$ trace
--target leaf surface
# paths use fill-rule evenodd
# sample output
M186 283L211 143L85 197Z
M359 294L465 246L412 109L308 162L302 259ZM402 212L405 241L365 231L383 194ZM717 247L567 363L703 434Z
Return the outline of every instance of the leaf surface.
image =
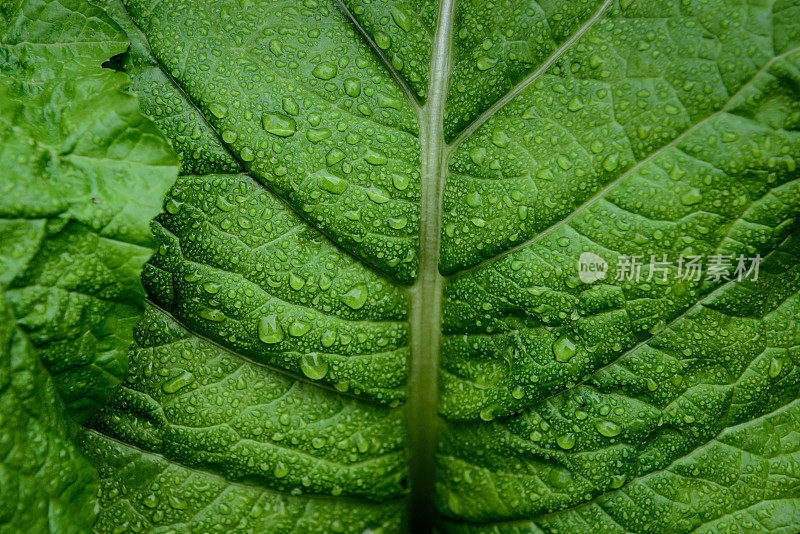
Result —
M125 36L100 8L79 1L3 3L0 9L0 164L4 176L0 185L0 440L0 532L90 533L98 516L98 476L76 443L81 432L76 424L105 402L111 390L125 377L132 329L142 316L141 267L152 253L154 241L147 222L161 207L161 197L175 178L178 163L157 128L140 112L137 99L126 91L128 77L101 67L102 63L128 48Z
M56 386L23 331L17 327L8 303L0 292L0 423L4 429L0 443L0 532L18 532L22 529L38 532L54 531L77 534L91 530L96 516L98 482L96 474L74 442L76 431L58 394Z
M795 532L798 518L798 271L800 6L790 0L745 3L731 0L538 2L364 1L109 0L102 4L132 43L117 65L130 75L142 106L180 154L182 174L152 227L159 251L143 270L148 302L145 319L136 327L129 377L88 425L82 448L101 478L99 533L118 529L307 532L395 531L589 533ZM676 271L678 256L762 259L758 278L739 281L710 275L688 279ZM621 277L624 258L672 259L664 277L644 266L638 282ZM604 279L581 282L578 258L589 251L608 264Z
M158 212L164 192L174 180L177 162L154 124L139 112L137 99L125 91L129 79L122 73L100 68L103 62L128 48L124 35L100 8L78 1L65 3L30 2L11 12L0 34L0 164L4 173L0 202L0 281L18 326L23 330L57 385L60 396L78 421L86 418L91 411L104 404L108 393L125 375L132 328L141 317L143 292L139 280L140 268L152 253L153 240L147 221Z

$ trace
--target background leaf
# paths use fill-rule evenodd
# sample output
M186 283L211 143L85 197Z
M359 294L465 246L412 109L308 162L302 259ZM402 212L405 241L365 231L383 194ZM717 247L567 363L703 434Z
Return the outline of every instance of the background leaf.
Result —
M80 533L90 531L96 518L98 484L96 473L73 442L77 431L60 400L54 383L23 332L18 328L4 297L0 294L0 423L4 431L0 440L0 532L18 532L22 529L40 532Z
M137 99L125 91L128 76L100 67L110 56L124 52L128 42L102 10L81 1L2 3L0 25L0 162L3 174L0 191L0 417L0 532L91 532L98 514L98 475L74 442L81 432L75 424L105 402L111 389L125 377L133 327L140 319L143 307L140 269L152 252L153 241L147 222L160 208L162 195L174 180L177 167L170 148L153 124L139 112Z
M1 283L17 323L29 339L57 385L59 393L77 420L84 420L91 411L104 404L107 394L125 375L132 328L141 317L143 292L139 280L140 267L152 253L153 240L147 222L160 209L162 196L175 177L176 162L169 147L153 124L140 113L137 99L125 91L129 79L122 73L100 68L103 62L128 48L124 35L100 9L80 1L67 3L27 2L5 20L0 51L0 161L4 174L0 202L0 249Z

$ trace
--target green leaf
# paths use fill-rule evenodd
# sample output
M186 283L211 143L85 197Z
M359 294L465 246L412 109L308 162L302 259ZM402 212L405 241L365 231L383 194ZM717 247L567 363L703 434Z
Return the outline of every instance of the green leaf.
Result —
M177 161L155 126L139 112L137 99L126 91L127 75L102 68L103 62L127 49L125 36L101 9L79 1L56 2L27 2L21 5L3 2L0 23L0 165L3 175L0 191L0 415L0 532L89 533L98 517L98 475L75 443L80 432L76 424L105 402L111 390L125 377L132 329L142 316L144 297L138 273L152 252L153 240L147 222L159 210L163 194L176 177Z
M4 296L0 294L0 426L3 430L0 440L0 532L47 532L80 533L90 531L96 516L98 482L96 474L73 442L76 431L58 395L56 385L41 362L24 332L16 326L14 317Z
M99 466L102 510L95 526L97 532L137 529L143 531L169 530L195 532L210 532L218 530L229 532L397 532L403 530L403 507L393 502L386 504L367 503L338 498L297 496L264 489L258 485L244 483L234 484L216 475L187 468L162 457L100 436L89 432L83 442L84 450L91 460Z
M355 501L352 497L380 500L402 493L406 474L402 419L392 409L377 409L340 392L324 389L273 371L188 332L163 311L151 306L137 330L137 348L131 353L131 379L116 391L108 406L90 424L102 435L90 434L83 444L91 460L98 466L105 495L97 528L101 533L135 521L147 529L185 523L200 531L205 521L221 522L227 530L237 526L247 531L274 528L314 531L335 520L347 531L376 530L398 531L404 522L402 502L371 503ZM294 487L318 496L300 496Z
M793 532L800 528L800 398L800 233L800 5L792 0L747 3L732 0L531 2L307 0L303 2L219 0L98 0L132 45L111 64L129 74L141 105L180 154L181 174L152 227L158 250L143 272L148 308L136 330L128 378L88 423L81 448L101 476L99 531L392 532L678 533ZM759 259L758 277L688 277L677 269L679 257ZM582 281L579 258L586 254L605 265L604 276ZM625 259L643 262L639 281L625 276ZM669 259L661 274L647 265Z
M110 390L125 377L132 328L141 317L143 293L139 279L140 268L152 253L153 241L147 221L160 210L162 196L175 177L176 160L155 126L139 112L137 99L126 91L127 75L100 67L103 62L128 48L125 36L101 9L75 0L67 3L29 2L10 12L0 33L0 166L4 173L0 203L0 281L19 328L23 330L56 383L62 399L79 422L104 403Z

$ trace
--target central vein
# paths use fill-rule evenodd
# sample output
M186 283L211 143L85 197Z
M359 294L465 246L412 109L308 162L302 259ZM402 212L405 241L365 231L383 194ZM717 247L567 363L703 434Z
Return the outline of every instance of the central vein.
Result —
M443 121L450 66L451 40L455 0L442 0L431 60L429 94L420 116L421 174L421 218L418 280L410 290L412 300L410 322L410 330L412 359L407 412L411 458L412 497L411 502L411 531L417 533L430 532L433 522L433 481L437 415L437 374L440 337L441 307L443 279L438 270L441 230L442 195L447 169L446 147L443 131Z

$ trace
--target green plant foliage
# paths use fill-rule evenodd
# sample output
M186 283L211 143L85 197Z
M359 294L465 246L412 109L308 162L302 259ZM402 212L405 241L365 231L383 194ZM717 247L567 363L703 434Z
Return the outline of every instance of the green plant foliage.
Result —
M137 99L126 91L127 75L100 67L103 62L127 49L126 37L100 8L79 2L2 4L0 43L0 247L0 532L39 532L82 533L92 530L97 511L98 475L74 442L80 433L76 425L107 400L112 388L125 378L133 327L139 322L143 309L140 270L154 248L148 220L160 210L162 196L175 179L178 163L156 126L139 112Z
M14 318L4 295L0 296L0 409L3 432L0 445L0 532L18 532L25 529L35 532L55 531L69 533L87 532L91 529L95 520L98 483L96 474L74 443L76 432L58 395L57 388L24 332L16 326Z
M127 49L126 37L101 10L78 1L66 5L31 2L12 12L0 30L0 165L4 174L0 199L0 283L17 324L24 332L55 381L62 398L79 421L104 402L109 391L124 378L131 331L141 315L143 293L139 279L140 268L152 253L153 240L148 221L159 211L163 194L175 178L176 159L154 124L139 112L137 99L124 90L129 81L125 74L101 68L103 62Z
M1 8L6 13L0 87L5 167L12 169L11 203L0 200L2 277L13 325L4 339L43 377L31 427L65 450L63 476L92 481L73 507L45 492L18 501L48 504L64 525L93 525L95 532L394 532L584 534L794 533L800 530L800 95L800 3L723 0L612 0L483 2L470 0L95 0L91 3L33 0ZM731 261L725 276L686 276L681 257ZM603 276L581 278L579 258L588 253L606 264ZM61 398L84 428L79 431L55 411ZM758 271L736 276L738 259L758 259ZM174 166L165 138L179 157L180 176L165 196ZM643 264L635 279L624 267L632 257ZM141 272L146 301L135 282Z

